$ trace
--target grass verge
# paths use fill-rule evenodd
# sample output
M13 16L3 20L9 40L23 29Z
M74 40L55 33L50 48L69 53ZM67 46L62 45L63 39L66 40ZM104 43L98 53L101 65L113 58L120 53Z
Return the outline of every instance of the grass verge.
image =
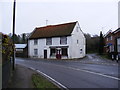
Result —
M32 81L35 88L53 88L59 90L61 89L59 88L52 83L42 76L38 74L33 74L32 77Z
M111 60L110 56L106 55L108 54L104 54L99 56L102 57L100 58Z

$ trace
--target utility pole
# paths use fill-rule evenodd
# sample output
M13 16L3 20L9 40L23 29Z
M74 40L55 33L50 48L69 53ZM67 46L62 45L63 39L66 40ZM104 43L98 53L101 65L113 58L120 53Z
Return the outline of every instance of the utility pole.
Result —
M118 28L120 28L120 0L118 3Z
M15 10L16 4L16 0L14 0L13 9L13 45L15 45ZM14 71L15 67L15 48L13 48L13 66L12 68Z

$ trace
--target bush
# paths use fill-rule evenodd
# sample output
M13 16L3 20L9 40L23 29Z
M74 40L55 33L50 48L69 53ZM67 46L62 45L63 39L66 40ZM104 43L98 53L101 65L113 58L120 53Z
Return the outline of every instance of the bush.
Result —
M13 54L13 50L14 46L11 39L6 35L1 33L0 32L1 39L0 37L0 42L2 46L0 49L0 53L2 56L2 63L3 63L8 60L10 60L10 59Z

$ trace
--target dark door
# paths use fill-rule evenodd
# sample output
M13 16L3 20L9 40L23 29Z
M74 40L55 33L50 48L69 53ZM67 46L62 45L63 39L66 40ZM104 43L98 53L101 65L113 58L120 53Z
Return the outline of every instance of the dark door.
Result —
M57 50L56 57L57 59L61 59L61 57L60 50Z
M44 57L46 60L47 56L47 50L44 50Z

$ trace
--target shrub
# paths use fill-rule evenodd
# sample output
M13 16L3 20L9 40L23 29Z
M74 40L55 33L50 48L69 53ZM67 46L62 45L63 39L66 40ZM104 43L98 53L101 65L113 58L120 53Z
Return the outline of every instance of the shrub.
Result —
M13 50L14 46L11 39L9 38L10 37L4 34L0 33L0 38L1 36L0 41L1 45L0 52L1 56L2 54L2 63L3 63L8 60L10 60L10 59L13 54Z

